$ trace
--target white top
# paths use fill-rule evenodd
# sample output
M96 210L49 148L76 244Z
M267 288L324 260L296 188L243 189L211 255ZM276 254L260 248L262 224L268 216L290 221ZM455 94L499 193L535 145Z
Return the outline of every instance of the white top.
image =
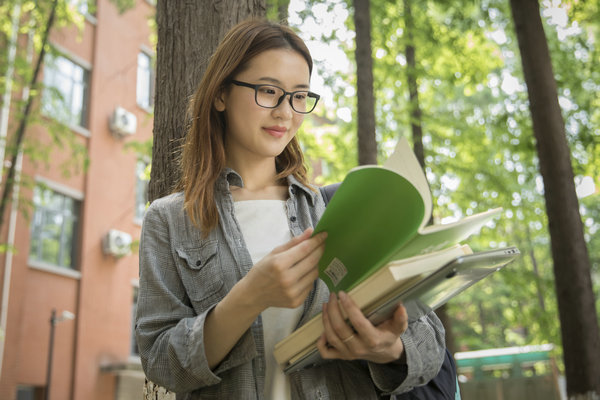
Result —
M292 237L288 222L286 202L282 200L248 200L234 203L236 217L240 225L242 233L253 262L255 264L276 247L288 242ZM269 308L262 312L266 365L265 388L264 396L268 399L291 399L289 380L284 373L282 368L276 361L273 355L274 345L292 332L299 320L304 306L293 309L273 307Z

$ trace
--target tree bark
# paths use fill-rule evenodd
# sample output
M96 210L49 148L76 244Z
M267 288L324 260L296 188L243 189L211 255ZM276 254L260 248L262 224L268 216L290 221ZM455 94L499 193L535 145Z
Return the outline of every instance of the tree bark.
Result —
M289 15L288 11L289 7L289 0L279 0L277 6L277 12L278 18L280 23L288 24L288 19Z
M242 2L235 0L221 0L217 1L158 1L156 8L158 35L156 65L156 82L151 179L149 185L149 197L150 201L170 193L178 177L177 160L187 125L186 113L189 99L193 94L216 47L227 31L239 22L251 16L266 16L266 0L249 0ZM147 380L144 389L143 395L145 400L174 400L174 394L163 388Z
M525 80L527 86L541 174L543 179L554 267L555 281L560 319L568 398L597 398L600 394L600 335L591 278L589 257L585 242L578 201L576 195L569 149L566 139L565 127L558 101L556 88L547 41L544 32L537 0L511 0L511 8L522 61Z
M373 89L373 66L371 44L371 30L370 9L369 0L354 0L354 17L356 36L356 46L355 55L357 67L357 93L358 157L359 165L372 164L377 164L377 146L375 134L375 105Z
M544 292L542 283L542 279L539 272L538 264L537 259L535 255L533 241L532 243L530 231L528 226L525 227L527 244L529 248L528 254L531 261L536 285L536 290L541 312L544 314L546 313L546 308L544 299L543 294Z
M411 129L413 141L413 150L423 170L425 170L425 161L423 140L422 117L422 111L420 107L418 89L416 61L416 50L414 42L414 23L411 0L404 0L404 10L405 28L407 43L405 50L405 54L407 63L407 84L409 91L409 113ZM456 341L452 326L452 321L448 313L448 307L445 305L436 310L436 314L440 319L445 329L445 340L447 349L453 354L457 351ZM430 218L429 224L432 223L433 218Z
M412 13L411 0L404 0L404 14L407 42L405 51L407 66L407 85L409 89L409 98L410 122L413 139L413 149L423 169L425 168L424 148L422 138L422 112L420 107L419 100L416 65L416 52L414 42L414 22Z
M156 83L153 150L151 177L149 185L149 197L150 201L170 193L178 177L178 171L176 162L187 125L186 112L189 99L193 94L218 43L229 29L239 22L251 16L265 16L266 12L265 0L250 0L242 2L231 0L219 1L158 1L156 7L156 15L158 34L156 65Z
M17 172L16 168L17 164L17 159L21 151L22 144L25 137L27 127L32 109L35 96L28 94L24 110L14 137L14 142L12 146L13 150L9 164L10 166L2 189L2 193L0 197L0 231L3 226L6 207L12 194ZM50 7L48 20L44 30L40 52L29 84L29 88L34 88L38 80L39 74L45 58L47 44L50 32L53 26L55 20L57 4L57 0L53 0ZM0 165L0 174L3 168Z

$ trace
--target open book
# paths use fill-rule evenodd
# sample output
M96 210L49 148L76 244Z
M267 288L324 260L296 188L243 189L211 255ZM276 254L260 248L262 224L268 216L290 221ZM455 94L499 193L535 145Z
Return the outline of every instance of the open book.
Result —
M455 246L450 250L439 253L433 257L438 261L429 262L415 258L403 265L417 274L390 279L395 283L388 283L383 288L381 295L373 294L372 299L367 306L359 305L367 319L376 325L390 318L400 301L406 308L410 322L443 305L450 299L511 262L519 256L519 250L515 247L511 247L468 254L459 255L437 268L432 266L455 254L460 254L461 250L469 253L469 247ZM318 314L275 346L274 354L277 361L284 366L284 371L288 373L323 362L315 344L323 331L322 316ZM348 293L352 297L380 273L378 272ZM383 270L403 267L394 263ZM422 265L425 272L417 273L417 265Z
M328 236L324 253L319 262L319 276L333 292L345 290L364 312L375 312L382 307L389 311L387 302L408 290L430 274L440 269L452 261L472 253L469 247L458 244L502 212L500 208L477 214L449 224L427 226L432 210L431 192L421 167L406 139L402 138L384 166L361 166L350 171L335 193L314 232L328 231ZM316 341L323 331L322 318L319 314L275 346L274 354L277 361L290 367L316 350Z
M363 166L352 169L345 178L328 205L314 232L328 231L328 236L324 253L319 262L320 278L324 280L331 291L349 290L390 261L402 259L443 249L458 243L474 233L494 217L500 214L501 208L470 216L450 224L426 226L431 217L432 209L432 198L427 181L420 165L406 139L402 137L393 153L383 166Z

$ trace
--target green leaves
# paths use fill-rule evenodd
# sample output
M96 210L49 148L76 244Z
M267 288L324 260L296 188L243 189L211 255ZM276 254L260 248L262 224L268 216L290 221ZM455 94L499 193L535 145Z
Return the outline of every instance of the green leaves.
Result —
M503 217L468 242L475 250L516 244L524 255L516 262L452 301L449 308L459 345L465 345L470 349L551 342L560 344L557 309L542 181L540 177L526 89L523 81L518 49L507 2L492 0L477 2L460 0L430 1L412 2L412 13L416 29L411 40L416 52L416 75L422 112L427 176L436 201L434 212L437 220L449 219L500 206L505 208ZM597 292L600 286L600 216L598 188L600 184L600 75L600 7L598 1L588 2L560 2L568 18L562 27L551 16L562 11L542 9L570 145L575 175L592 177L597 193L580 201ZM372 0L371 4L376 113L380 159L384 159L399 136L410 136L410 126L405 49L408 42L402 2ZM328 64L321 62L317 69L329 84L335 99L333 109L321 110L322 115L335 116L338 109L351 108L353 118L348 122L333 118L327 132L321 136L313 134L323 128L305 123L301 138L307 154L316 159L323 158L329 167L319 182L339 181L356 160L355 95L348 95L347 85L355 85L354 72L323 70ZM311 15L311 6L325 3L320 12L330 12L335 4L350 9L348 2L311 0L303 12L303 18L325 19L323 15ZM321 36L313 30L310 36L344 48L349 59L353 60L353 44L332 35ZM350 16L344 28L354 29Z

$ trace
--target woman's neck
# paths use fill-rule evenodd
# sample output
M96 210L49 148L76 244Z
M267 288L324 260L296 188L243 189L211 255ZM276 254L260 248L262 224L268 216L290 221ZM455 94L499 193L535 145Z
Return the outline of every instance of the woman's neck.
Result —
M250 163L228 162L228 166L237 172L241 177L244 185L243 187L231 186L231 192L235 201L250 200L284 200L288 198L286 181L276 179L277 172L274 159L264 161L257 163Z

